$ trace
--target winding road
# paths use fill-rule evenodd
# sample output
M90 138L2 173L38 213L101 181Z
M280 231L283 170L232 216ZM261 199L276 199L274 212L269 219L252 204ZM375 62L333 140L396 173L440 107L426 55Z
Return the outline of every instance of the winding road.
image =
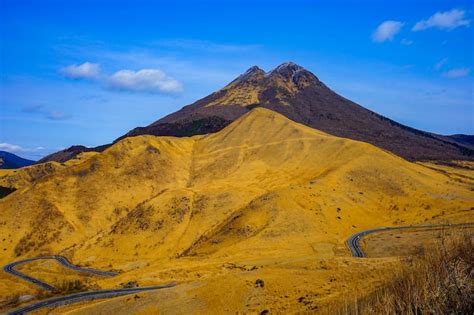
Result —
M56 288L42 281L27 275L15 269L16 266L30 262L40 260L48 260L50 259L58 261L61 265L65 267L79 272L83 272L109 277L116 276L118 273L115 272L103 271L90 268L86 268L77 266L68 261L68 259L62 256L58 255L53 255L51 256L44 256L32 258L25 259L13 262L8 264L3 267L3 270L8 273L34 284L46 290L52 291L56 291Z
M7 313L13 315L23 314L43 308L48 307L52 307L84 301L109 298L130 294L173 287L177 284L171 282L170 284L155 286L130 288L112 289L82 292L53 298L31 304L14 310ZM56 290L53 286L25 274L16 270L15 267L22 264L38 260L53 259L57 261L65 267L76 271L111 277L118 273L81 267L74 265L63 256L53 255L26 259L17 261L4 266L4 271L36 285L44 289L52 291ZM367 257L360 245L360 240L367 235L379 232L387 231L413 229L459 228L469 227L474 226L474 221L469 223L455 224L426 225L412 226L386 227L365 230L354 234L346 241L347 245L351 251L352 256L361 258Z
M147 291L173 287L177 283L171 283L165 285L142 287L99 290L97 291L87 291L53 298L37 302L31 304L14 310L7 313L8 314L24 314L46 307L51 307L91 300L108 298ZM84 272L109 277L115 276L119 273L114 272L97 270L92 268L79 267L73 264L65 257L58 255L54 255L50 256L44 256L20 260L8 264L3 267L3 270L8 273L36 285L43 289L51 291L58 291L54 287L42 281L27 275L15 269L16 266L30 262L40 260L55 260L65 267L80 272Z
M11 315L15 315L24 314L43 308L48 307L54 307L78 302L85 301L115 297L130 294L173 287L177 284L171 283L166 285L144 287L130 288L114 289L94 291L82 292L64 296L61 296L38 302L16 309L7 313L7 314Z
M369 234L386 231L400 230L411 229L426 229L449 228L458 228L469 227L474 226L474 222L468 222L470 223L452 224L426 225L412 226L389 227L385 227L365 230L354 234L345 242L351 251L353 257L357 257L362 258L367 257L360 245L360 240L365 236Z

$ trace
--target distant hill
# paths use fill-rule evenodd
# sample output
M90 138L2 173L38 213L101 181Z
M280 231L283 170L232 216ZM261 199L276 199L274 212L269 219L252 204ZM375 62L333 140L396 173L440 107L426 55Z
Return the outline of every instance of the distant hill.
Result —
M435 160L474 159L473 148L465 144L472 143L472 136L454 136L450 138L422 131L406 126L369 110L339 95L330 89L311 72L296 64L289 62L281 65L268 73L256 66L249 69L221 90L211 94L145 127L135 128L119 139L143 134L177 136L189 136L216 132L255 107L264 107L278 112L295 121L316 129L321 130L336 136L367 142L392 152L409 160Z
M36 162L34 161L26 159L25 159L16 155L15 154L4 151L0 151L0 169L13 169L22 167L30 165L31 165Z
M469 146L474 149L474 135L456 134L454 135L452 135L448 136L448 137L457 142L463 145Z
M74 158L78 155L83 152L101 152L110 145L104 145L91 148L81 145L74 145L68 148L51 154L40 159L37 163L56 162L63 163L69 160Z

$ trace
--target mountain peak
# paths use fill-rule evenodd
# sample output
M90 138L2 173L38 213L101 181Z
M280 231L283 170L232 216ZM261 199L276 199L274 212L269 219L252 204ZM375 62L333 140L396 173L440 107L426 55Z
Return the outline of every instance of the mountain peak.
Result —
M250 84L255 84L259 79L264 77L265 73L266 72L257 66L255 64L242 74L237 77L237 78L227 85L224 89L232 87L238 85L252 83Z
M474 160L474 144L466 137L449 138L423 132L400 124L377 114L339 95L330 89L312 73L294 62L285 62L267 73L258 67L253 66L224 88L146 127L136 128L124 136L134 136L142 134L177 136L214 133L255 108L266 108L280 113L292 120L336 136L367 142L411 160L444 160L465 159ZM264 112L257 110L249 117L258 116ZM268 119L260 119L271 125Z
M301 66L293 62L289 61L281 64L269 72L266 72L259 67L255 65L251 67L229 84L227 87L232 87L242 83L246 84L250 83L253 85L268 81L274 78L288 82L291 82L296 85L302 87L312 83L316 83L320 81L315 75ZM301 83L305 83L302 86Z
M281 72L289 71L294 72L302 70L306 70L303 67L293 62L289 61L290 62L285 62L280 65L272 71Z
M265 73L266 72L257 66L255 65L251 67L237 78L238 79L242 80L243 79L251 78L255 76L262 75L262 77Z
M307 87L310 85L319 85L321 84L318 78L312 73L301 66L291 61L283 63L271 71L266 74L266 77L276 77L282 79L287 82L291 82L299 88L299 89Z
M255 65L251 67L242 75L257 73L262 72L264 72L263 70L256 65Z

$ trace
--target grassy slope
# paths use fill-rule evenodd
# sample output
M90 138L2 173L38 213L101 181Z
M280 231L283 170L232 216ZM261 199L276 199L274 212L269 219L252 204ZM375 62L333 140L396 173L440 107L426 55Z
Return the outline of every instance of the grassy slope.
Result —
M353 232L372 227L446 221L469 221L474 203L470 185L423 166L411 163L368 144L335 137L295 123L276 113L263 109L257 108L216 134L186 138L142 136L124 139L102 153L38 181L30 187L0 200L1 221L0 234L6 235L5 250L0 252L0 261L4 263L16 259L16 255L25 256L60 252L72 258L73 262L121 270L125 273L116 279L102 280L102 286L109 287L130 280L138 280L142 285L174 280L200 284L202 289L192 287L205 309L218 309L220 300L218 292L232 288L235 295L230 305L236 309L251 310L253 304L242 300L254 287L255 277L267 277L274 286L274 293L263 301L278 308L294 304L308 310L312 304L297 302L302 290L323 294L324 298L331 298L342 287L331 284L330 293L322 289L335 274L343 274L348 285L372 286L380 277L369 280L353 271L368 267L363 263L349 268L345 258L337 258L346 238ZM292 304L276 297L290 293ZM172 289L182 294L186 287ZM331 264L324 269L320 264Z
M420 253L416 256L408 258L402 266L394 272L395 276L389 281L372 292L355 300L328 307L323 314L472 314L474 310L474 301L472 297L474 293L474 283L472 279L472 270L474 258L474 236L470 230L459 230L443 231L436 239L430 238L430 245L426 246L431 250Z
M0 169L0 186L17 189L26 188L43 177L54 173L63 168L81 163L91 157L97 154L97 152L83 152L65 163L50 162L32 165L16 169Z

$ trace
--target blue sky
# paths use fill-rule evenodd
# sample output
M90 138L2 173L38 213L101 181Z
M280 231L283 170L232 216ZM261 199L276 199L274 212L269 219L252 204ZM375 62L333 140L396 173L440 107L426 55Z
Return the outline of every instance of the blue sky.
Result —
M474 133L473 66L473 1L209 1L37 1L1 0L0 17L1 36L0 93L0 148L34 159L74 144L94 146L110 142L135 127L146 125L220 88L253 65L269 70L286 61L294 61L311 71L338 93L372 110L413 127L443 134Z

